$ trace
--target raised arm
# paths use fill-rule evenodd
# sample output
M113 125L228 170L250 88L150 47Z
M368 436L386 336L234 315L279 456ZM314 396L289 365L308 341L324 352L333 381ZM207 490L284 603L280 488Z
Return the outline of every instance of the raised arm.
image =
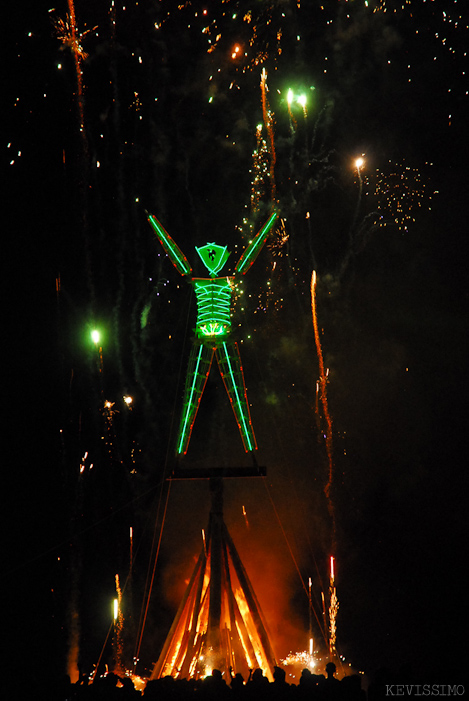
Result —
M148 219L165 251L178 271L182 275L189 275L192 273L192 269L186 257L174 241L155 217L147 212L146 212Z
M244 251L235 268L235 273L245 274L254 262L266 241L270 231L278 216L278 213L274 212L269 218Z

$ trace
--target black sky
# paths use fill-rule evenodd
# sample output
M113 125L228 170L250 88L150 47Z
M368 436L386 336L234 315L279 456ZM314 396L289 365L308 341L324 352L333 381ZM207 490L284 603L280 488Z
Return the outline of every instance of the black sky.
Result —
M265 248L246 280L244 310L235 312L261 464L268 466L268 486L303 578L313 576L318 595L332 546L337 551L338 647L354 667L370 674L382 665L396 669L410 660L423 682L452 683L461 670L464 596L467 387L467 21L458 2L367 3L300 3L188 3L179 12L170 1L117 8L115 31L108 8L84 1L76 5L79 28L99 27L82 40L88 58L83 62L85 136L79 135L74 62L70 50L54 36L52 18L65 17L67 4L23 3L11 13L6 40L4 171L6 264L4 494L6 519L4 596L10 657L16 668L56 676L65 670L73 583L78 585L82 662L93 664L107 633L115 573L127 571L127 526L134 524L141 546L134 584L135 606L145 578L157 496L173 434L190 342L189 290L161 251L146 221L144 209L155 213L194 264L194 246L213 240L242 250L244 215L258 227L270 206L270 181L266 175L259 214L250 213L252 153L262 116L260 70L265 66L274 121L277 199L289 239L276 250ZM263 483L239 483L226 489L226 517L283 650L306 647L308 602ZM143 657L149 666L174 610L209 512L206 484L172 486L157 587ZM215 367L190 445L189 464L248 464ZM335 543L323 491L327 476L327 457L314 412L318 368L310 310L309 280L313 267L318 273L317 303L333 424ZM296 131L289 122L285 91L291 86L308 92L308 115L295 107ZM94 324L104 327L103 373L88 335ZM112 437L101 409L103 398L116 402ZM361 199L354 158L365 153ZM127 412L120 398L127 393L136 398L133 412ZM238 42L247 55L233 61L230 48ZM246 505L251 528L247 533L240 505ZM267 279L274 290L263 313ZM78 470L85 451L89 451L84 476Z

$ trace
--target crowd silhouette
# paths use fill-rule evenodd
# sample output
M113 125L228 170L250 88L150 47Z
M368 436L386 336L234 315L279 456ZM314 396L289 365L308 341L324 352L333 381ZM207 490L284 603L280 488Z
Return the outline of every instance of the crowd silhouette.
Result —
M287 683L285 671L279 667L274 668L273 680L271 683L260 668L252 670L246 680L241 675L230 670L230 677L226 680L219 670L213 669L212 674L202 679L175 679L169 676L160 679L147 681L144 690L138 691L135 687L132 679L111 673L96 678L91 683L85 675L77 682L72 684L68 675L59 681L51 691L51 695L40 697L48 701L148 701L216 701L225 699L235 701L303 701L366 701L367 695L362 688L360 675L356 674L345 676L339 681L335 664L331 662L326 665L325 674L314 674L308 669L303 669L297 683Z
M85 673L74 684L67 675L51 683L50 679L30 681L16 679L14 688L6 692L0 677L0 701L231 701L306 701L386 701L395 696L403 696L407 698L419 698L423 696L465 696L465 685L461 681L461 673L453 669L451 683L439 684L424 683L414 675L410 664L406 663L395 672L383 666L367 678L359 674L347 673L339 680L335 663L329 662L326 666L323 674L315 674L305 667L295 682L288 682L285 671L279 667L274 668L273 680L269 681L260 668L251 670L247 679L230 669L229 675L225 675L215 668L208 677L197 679L175 679L169 676L147 681L140 680L143 688L137 690L131 678L113 673L96 674L92 681Z

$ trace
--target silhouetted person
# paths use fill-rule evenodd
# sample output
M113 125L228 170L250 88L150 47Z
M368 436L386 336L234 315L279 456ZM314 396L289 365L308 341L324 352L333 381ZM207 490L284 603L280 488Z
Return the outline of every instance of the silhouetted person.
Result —
M286 673L282 668L275 666L274 669L274 675L273 673L274 680L270 686L269 694L270 698L274 699L277 701L282 701L291 697L291 689L290 685L286 681Z
M231 666L229 669L231 679L230 686L231 690L238 695L243 694L245 685L243 676L239 673L233 674L233 670Z
M121 697L123 701L135 701L141 697L141 693L135 689L134 683L131 678L126 676L121 679L122 687Z
M212 674L206 677L203 681L203 696L210 699L219 699L229 693L229 688L223 677L221 671L217 669L213 669Z
M257 667L254 671L250 669L250 674L246 686L246 695L251 699L261 699L268 698L269 692L269 680L263 674L263 670Z
M120 694L120 690L117 686L119 678L115 673L110 673L106 675L107 676L95 678L92 687L92 697L97 698L101 701L113 701L121 698Z
M323 681L324 678L313 675L309 669L306 668L302 670L297 689L297 696L302 699L314 699L319 697L319 680Z
M341 689L340 684L338 679L334 676L336 672L336 666L333 662L329 662L326 666L325 670L327 675L322 686L323 695L325 699L336 699L340 698L341 693Z

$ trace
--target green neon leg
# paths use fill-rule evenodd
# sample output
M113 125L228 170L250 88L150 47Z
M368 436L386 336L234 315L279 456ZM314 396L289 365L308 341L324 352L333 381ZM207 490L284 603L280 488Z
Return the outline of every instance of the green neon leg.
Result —
M180 424L177 441L177 454L186 454L196 416L207 379L209 374L214 352L214 348L201 344L192 348L189 362L184 394L183 411Z
M252 426L247 397L242 366L237 344L235 343L224 343L216 347L216 356L220 371L235 415L246 452L256 450L257 446Z

